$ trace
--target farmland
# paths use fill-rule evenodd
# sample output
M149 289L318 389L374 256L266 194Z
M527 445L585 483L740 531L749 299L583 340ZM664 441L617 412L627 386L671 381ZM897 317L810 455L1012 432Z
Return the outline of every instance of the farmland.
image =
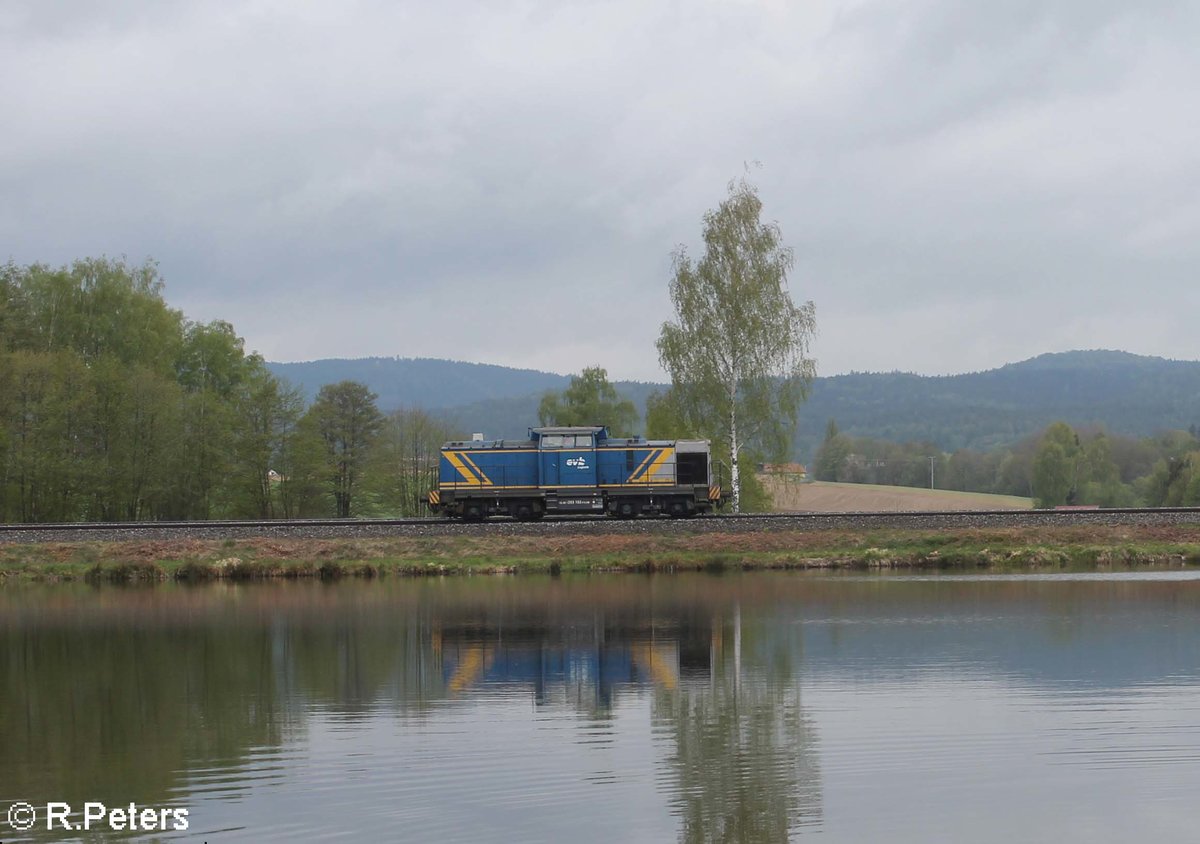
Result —
M788 476L761 475L760 479L773 498L775 510L781 512L860 512L949 511L1028 509L1032 507L1031 499L1018 497L942 490L932 490L907 487L821 482L800 482Z

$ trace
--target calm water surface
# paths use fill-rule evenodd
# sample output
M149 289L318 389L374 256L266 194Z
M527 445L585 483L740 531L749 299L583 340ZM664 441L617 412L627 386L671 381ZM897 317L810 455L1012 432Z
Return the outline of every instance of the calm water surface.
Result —
M187 808L190 827L179 840L313 840L657 842L666 841L1190 841L1200 835L1200 572L1079 575L816 577L802 574L499 578L136 589L9 586L0 589L0 842L70 840L63 831L13 834L3 815L14 801Z

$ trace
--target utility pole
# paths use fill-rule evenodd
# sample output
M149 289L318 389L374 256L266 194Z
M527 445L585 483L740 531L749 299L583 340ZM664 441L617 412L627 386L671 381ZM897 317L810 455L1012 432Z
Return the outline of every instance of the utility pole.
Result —
M934 466L935 456L929 456L928 458L930 466L929 465L930 473L930 489L933 490L934 488Z

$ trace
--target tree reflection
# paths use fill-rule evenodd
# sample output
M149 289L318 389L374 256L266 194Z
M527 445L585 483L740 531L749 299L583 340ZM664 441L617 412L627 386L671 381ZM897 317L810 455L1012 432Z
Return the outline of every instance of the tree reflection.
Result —
M165 803L217 779L233 784L239 772L302 737L314 713L349 721L393 712L402 717L435 717L447 702L488 700L491 691L528 692L536 706L575 710L592 722L607 721L628 701L652 696L653 728L671 741L659 764L669 773L667 799L679 817L681 841L781 841L802 824L820 819L821 790L813 730L803 713L796 672L801 642L778 633L796 625L740 625L726 597L665 593L628 578L615 590L542 584L523 592L485 589L440 592L420 586L399 591L277 587L103 593L32 608L6 602L7 623L0 624L0 782L0 799Z
M696 678L675 690L659 689L655 703L655 717L673 735L675 751L665 762L673 777L673 801L681 819L680 842L783 842L800 825L819 823L821 816L821 787L814 728L803 712L799 684L793 676L798 654L766 664L771 654L790 644L776 638L759 638L757 629L741 630L740 613L732 621L714 624L712 671L708 683ZM733 647L724 646L732 637Z
M3 750L4 799L38 797L80 804L87 800L160 802L170 799L187 771L194 766L236 762L251 748L278 745L289 716L278 696L271 639L263 628L159 630L121 625L87 629L19 629L0 632L0 746Z

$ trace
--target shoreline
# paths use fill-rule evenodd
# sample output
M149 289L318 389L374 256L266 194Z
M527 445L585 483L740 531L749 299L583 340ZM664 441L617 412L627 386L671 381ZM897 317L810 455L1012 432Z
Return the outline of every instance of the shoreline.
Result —
M0 584L22 582L138 583L316 579L578 573L791 570L1083 570L1109 567L1200 566L1200 524L1192 525L913 529L741 532L659 536L604 533L550 537L499 535L323 539L282 538L133 540L11 543L0 546Z

